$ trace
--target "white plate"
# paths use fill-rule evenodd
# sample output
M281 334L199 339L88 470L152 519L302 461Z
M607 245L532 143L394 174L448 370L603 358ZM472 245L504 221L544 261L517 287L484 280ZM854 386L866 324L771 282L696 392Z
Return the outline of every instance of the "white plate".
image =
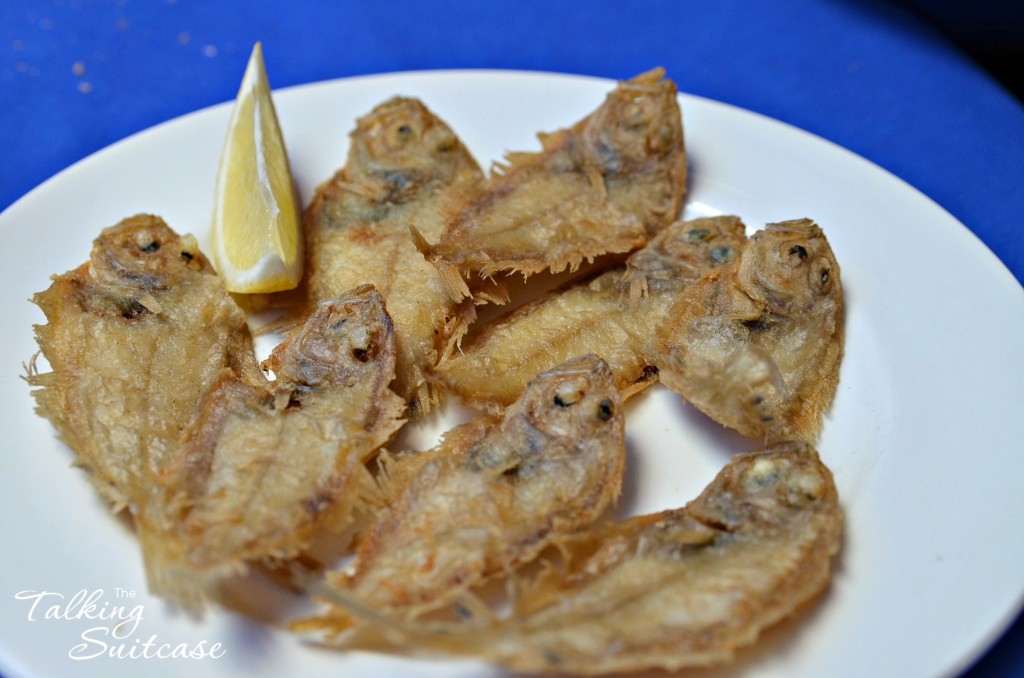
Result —
M736 213L750 225L810 215L824 227L840 263L848 307L847 348L839 390L818 445L834 472L847 515L846 537L831 588L809 612L771 632L755 648L741 652L736 666L756 676L935 675L959 671L990 642L1018 610L1024 588L1024 503L1020 499L1024 396L1020 337L1024 336L1024 294L1008 272L960 223L912 188L849 152L783 124L711 101L682 96L691 171L687 215ZM168 123L116 144L59 174L0 215L0 239L6 256L0 283L4 291L0 414L5 430L0 469L0 529L5 546L0 578L0 670L6 675L192 675L478 675L487 669L476 662L403 659L366 653L333 653L233 613L217 612L198 622L147 595L137 547L125 524L111 517L46 421L34 415L22 365L36 350L29 326L43 317L26 299L48 285L47 277L83 262L99 229L137 211L161 214L177 230L206 234L216 167L229 110L222 105ZM304 199L343 162L353 120L392 94L418 95L456 130L483 164L511 149L536 148L534 132L569 125L599 104L613 83L589 78L506 72L438 72L367 77L295 88L277 93L278 110ZM634 514L681 505L696 495L732 453L757 444L719 431L660 387L640 398L627 417L631 469L620 511ZM220 643L225 654L217 659L68 659L84 633L99 640L110 622L79 617L66 604L80 590L100 596L97 611L141 605L142 620L124 642L140 652L142 643ZM17 593L51 591L36 610ZM57 602L66 618L45 619L42 612ZM89 655L100 647L89 642L78 654Z

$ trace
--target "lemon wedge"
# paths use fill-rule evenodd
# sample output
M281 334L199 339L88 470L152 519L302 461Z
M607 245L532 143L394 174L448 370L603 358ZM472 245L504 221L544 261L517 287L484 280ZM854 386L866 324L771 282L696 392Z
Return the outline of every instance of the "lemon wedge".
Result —
M212 235L213 261L229 292L244 293L267 293L296 287L302 274L302 248L297 201L283 138L274 107L264 64L261 44L257 42L252 51L233 109L220 159L216 183Z

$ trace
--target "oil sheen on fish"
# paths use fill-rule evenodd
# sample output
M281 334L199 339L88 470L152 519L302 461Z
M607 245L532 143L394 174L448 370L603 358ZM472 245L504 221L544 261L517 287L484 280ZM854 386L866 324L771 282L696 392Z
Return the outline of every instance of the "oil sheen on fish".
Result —
M483 178L479 167L453 131L415 98L392 98L359 120L350 136L351 144L346 165L330 180L321 186L303 216L303 228L306 240L308 313L317 301L332 298L359 285L373 284L384 297L394 325L399 357L395 390L419 412L429 409L431 396L423 375L450 350L475 316L471 302L453 303L444 290L438 273L414 247L410 226L428 238L439 238L444 226L438 207L457 193L469 191Z
M371 480L363 464L400 426L405 403L387 387L395 375L395 351L392 327L379 293L367 285L320 304L303 326L273 351L266 364L277 374L275 382L253 386L226 372L201 401L201 416L189 432L176 465L165 472L160 488L166 506L162 531L150 530L143 542L153 589L171 599L196 608L204 595L214 594L218 579L245 570L246 561L291 558L307 546L314 530L328 517L334 528L349 515L359 497L360 483Z
M550 542L597 519L619 494L625 461L622 402L607 364L594 355L580 357L536 377L521 398L499 418L483 417L450 431L439 446L427 452L397 457L384 466L387 504L362 535L353 572L331 575L329 583L375 609L393 611L409 617L456 600L466 590L490 577L530 561ZM337 612L302 627L340 630L345 627L344 614Z
M104 230L94 243L89 261L72 271L54 277L51 287L32 298L45 314L48 324L35 326L38 345L53 371L40 375L32 366L28 379L40 414L50 420L77 457L76 464L84 468L101 494L119 510L127 506L136 515L141 509L155 480L168 466L184 431L197 415L197 404L204 392L226 372L241 383L254 384L265 381L254 355L246 321L191 236L178 236L158 217L140 214Z
M686 159L682 122L675 84L659 68L619 84L597 110L570 128L539 136L543 150L535 153L512 153L493 172L484 189L450 210L450 224L436 245L425 233L421 247L442 273L455 299L471 294L463 277L489 276L500 271L513 271L528 275L547 269L557 272L606 253L626 252L637 247L677 218L686 189Z
M591 527L563 541L567 563L543 571L516 601L513 612L505 620L450 624L410 623L374 615L373 625L386 641L485 658L517 671L574 674L628 673L657 668L673 669L720 664L732 659L736 650L754 642L762 630L784 619L828 586L832 558L840 546L843 517L831 474L808 443L790 442L735 456L698 498L684 508Z
M534 375L575 356L593 352L607 361L614 372L617 388L629 395L652 383L658 370L650 346L674 301L707 270L737 258L745 242L744 225L738 218L723 216L673 223L623 263L593 278L550 293L487 325L470 343L435 370L437 380L471 404L492 409L507 406L517 398Z
M659 337L660 380L714 419L747 435L780 441L795 437L813 442L835 393L844 342L844 309L839 267L821 228L807 219L771 224L752 236L740 259L709 272L688 289L672 309Z

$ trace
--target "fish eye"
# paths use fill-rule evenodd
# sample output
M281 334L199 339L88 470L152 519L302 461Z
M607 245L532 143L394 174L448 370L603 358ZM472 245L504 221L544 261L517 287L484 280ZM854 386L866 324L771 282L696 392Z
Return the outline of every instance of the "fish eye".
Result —
M635 128L644 126L651 120L652 116L649 108L647 99L642 97L638 97L627 103L623 110L623 122L628 127Z
M457 145L456 138L450 133L446 131L443 131L437 140L435 148L438 153L446 153L455 150Z
M347 332L352 357L358 361L364 363L368 362L372 359L373 343L369 329L364 326L358 325ZM331 327L341 327L344 322L335 325Z
M135 236L135 243L139 250L145 253L152 253L158 251L162 245L157 238L153 236L153 234L144 230L140 230Z
M414 140L417 130L414 125L407 122L402 122L399 124L394 124L389 128L388 137L388 144L393 147L402 146Z
M708 229L696 228L687 232L686 239L690 243L696 243L704 240L708 237L709 233Z
M710 252L710 259L713 264L718 265L728 262L735 256L735 251L732 247L725 245L720 245L713 248Z
M830 278L830 270L827 268L822 268L820 275L820 281L822 285L827 284Z
M805 260L808 256L807 249L803 246L798 244L790 247L787 253L791 256L797 256L801 261Z
M614 410L611 401L606 399L601 401L598 408L598 417L603 421L608 421L614 415Z
M576 394L573 392L568 392L566 393L557 393L554 397L553 401L556 406L560 408L566 408L576 403Z

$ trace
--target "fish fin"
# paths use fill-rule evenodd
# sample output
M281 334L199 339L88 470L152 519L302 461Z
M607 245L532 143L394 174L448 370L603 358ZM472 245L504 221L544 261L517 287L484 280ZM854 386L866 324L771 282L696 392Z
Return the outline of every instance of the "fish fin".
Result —
M213 583L223 577L243 573L247 570L244 562L240 560L224 563L215 568L200 570L189 565L181 540L168 537L165 530L149 525L145 519L135 516L135 526L142 553L148 588L150 592L200 617L211 599L211 593L214 589Z
M666 71L664 67L658 66L635 76L628 81L629 84L657 84L665 77Z
M416 248L436 269L446 292L453 301L458 302L471 296L469 288L456 267L447 261L437 252L437 248L429 244L419 230L414 226L410 226L410 231Z
M603 175L600 170L594 167L588 167L585 172L588 182L597 193L601 200L606 200L608 196L606 184Z
M293 564L291 570L296 584L313 597L331 606L327 613L317 617L296 620L289 625L290 630L297 632L321 631L326 633L329 639L336 640L347 647L378 648L382 646L394 648L418 648L464 655L475 655L489 645L495 632L501 628L501 624L478 626L474 624L410 620L400 615L376 610L345 590L333 587L322 579Z
M375 492L377 505L382 508L395 502L399 497L409 482L419 471L421 467L435 455L425 452L410 452L392 453L387 450L382 450L376 459Z
M649 287L647 277L642 271L630 266L627 262L625 271L622 276L622 280L629 286L629 297L632 302L649 296Z
M435 367L447 361L454 353L457 348L461 351L461 342L467 333L470 326L477 318L476 304L482 303L475 298L466 298L457 304L451 317L447 319L443 334L447 337L446 344L440 350Z

